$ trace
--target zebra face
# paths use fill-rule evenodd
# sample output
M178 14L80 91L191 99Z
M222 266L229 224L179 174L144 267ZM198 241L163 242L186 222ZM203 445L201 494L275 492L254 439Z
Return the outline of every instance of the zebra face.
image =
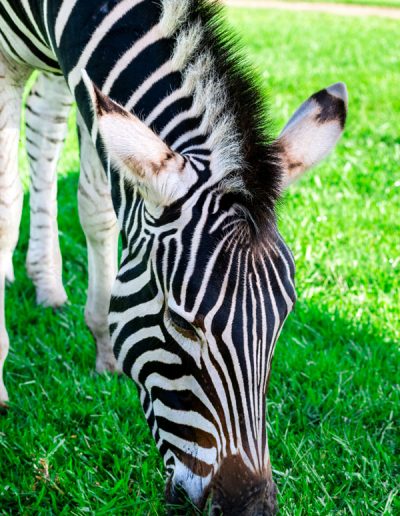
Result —
M143 410L168 472L167 497L170 502L180 501L182 492L200 508L211 498L213 514L274 515L276 491L272 478L266 431L265 398L275 343L295 300L293 258L275 227L273 210L263 215L267 222L263 227L254 215L259 207L244 204L226 179L233 161L217 147L210 151L177 153L137 118L103 95L86 77L101 136L117 174L110 177L123 238L124 249L110 307L110 332L119 365L138 385ZM281 184L287 185L328 154L342 132L346 113L346 91L344 85L337 84L312 96L292 117L274 146L279 152ZM244 172L234 183L244 186Z
M223 514L233 514L233 509L239 510L238 514L254 514L253 507L273 498L274 489L270 466L265 424L265 399L268 379L274 347L283 324L293 305L295 294L293 282L294 266L290 253L276 233L274 246L258 242L258 249L247 239L243 224L234 207L215 212L218 197L209 203L201 201L195 220L206 220L203 225L188 232L197 236L183 244L176 272L171 278L165 321L165 326L171 337L183 347L180 356L185 356L179 383L187 397L182 400L179 392L175 392L175 420L170 428L181 440L171 459L171 495L180 486L197 502L211 493L215 505L223 508Z
M110 319L114 349L121 367L138 385L143 409L170 476L167 492L171 502L183 491L197 504L202 504L209 494L213 494L215 504L223 508L229 499L245 515L247 505L253 501L259 505L273 499L274 488L270 467L265 424L265 396L274 346L284 322L293 305L295 294L293 283L294 267L291 254L276 231L265 242L249 240L248 223L230 196L211 189L200 195L196 203L168 216L164 210L162 224L150 215L143 200L132 195L127 204L135 207L127 214L126 227L135 220L135 232L127 236L127 244L111 302Z

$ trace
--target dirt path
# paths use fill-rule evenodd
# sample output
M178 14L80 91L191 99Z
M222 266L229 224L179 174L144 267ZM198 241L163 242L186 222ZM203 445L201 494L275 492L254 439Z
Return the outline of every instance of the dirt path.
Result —
M240 7L255 8L263 8L278 9L294 11L320 12L334 14L344 16L359 16L357 17L372 16L382 17L400 20L400 8L396 8L375 6L367 6L347 4L321 3L293 2L262 0L223 0L227 5Z

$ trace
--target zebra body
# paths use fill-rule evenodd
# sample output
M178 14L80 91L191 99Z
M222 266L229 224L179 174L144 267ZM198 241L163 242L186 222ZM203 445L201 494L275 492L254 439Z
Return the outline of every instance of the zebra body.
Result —
M20 103L23 86L32 68L43 71L27 100L27 144L31 165L31 233L27 263L40 303L55 306L65 302L56 221L56 163L66 128L66 117L73 98L78 103L81 155L79 210L88 245L89 283L86 319L97 341L97 370L122 370L137 382L144 412L169 474L167 493L169 501L178 501L182 490L201 508L211 494L215 508L225 514L272 514L276 507L265 425L265 397L273 352L277 338L295 300L293 259L276 228L274 208L280 189L328 154L342 132L346 113L346 91L339 83L312 96L294 115L276 142L268 141L261 129L261 103L256 89L229 46L220 27L217 3L212 1L161 0L109 0L100 4L92 0L16 0L4 0L0 7L0 128L0 171L0 303L4 303L4 278L12 276L11 256L17 240L22 198L16 163ZM8 351L3 304L0 311L0 369ZM117 263L118 228L121 234L123 249L119 270ZM0 375L0 402L8 398ZM13 210L12 220L1 210Z

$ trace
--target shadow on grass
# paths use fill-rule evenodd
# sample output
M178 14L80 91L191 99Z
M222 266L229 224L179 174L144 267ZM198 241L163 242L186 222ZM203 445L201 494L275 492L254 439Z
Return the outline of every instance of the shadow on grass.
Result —
M60 238L64 261L64 280L71 303L57 313L35 306L35 290L26 275L24 264L27 249L29 225L28 200L26 195L20 242L15 257L16 282L7 291L7 318L11 344L10 357L6 365L6 379L13 402L8 415L0 420L0 515L15 512L38 514L44 506L56 514L67 514L77 510L102 514L107 512L145 514L164 514L162 465L142 414L135 387L128 379L94 375L95 346L83 320L87 275L85 240L79 225L76 200L78 173L72 173L59 180L59 214ZM382 512L395 485L396 470L392 460L400 452L395 431L398 406L396 343L382 337L383 330L345 320L324 306L305 305L300 300L278 343L274 362L268 399L270 449L283 514L301 514L298 509L312 504L315 515L350 510L356 513Z

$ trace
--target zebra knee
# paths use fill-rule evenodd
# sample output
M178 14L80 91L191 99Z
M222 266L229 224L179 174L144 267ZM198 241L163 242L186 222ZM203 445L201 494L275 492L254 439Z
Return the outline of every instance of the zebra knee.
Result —
M109 339L109 331L108 327L107 314L96 313L91 307L87 305L85 309L85 321L89 329L93 335L97 339L103 339L107 336Z
M15 280L14 269L12 259L12 257L10 256L6 265L5 272L5 277L8 283L13 283Z
M19 236L19 225L22 208L22 193L21 191L20 198L16 199L13 206L9 206L9 219L5 215L4 219L0 211L0 255L1 269L0 274L11 284L14 280L13 253L17 244Z
M89 178L84 169L81 172L78 193L78 203L80 223L87 239L93 245L101 245L107 242L118 232L117 221L107 183L98 180L92 172ZM100 169L100 173L104 172Z
M113 372L118 372L117 363L111 346L107 316L107 314L101 314L96 313L87 305L85 312L85 320L88 327L95 339L96 343L96 371L101 374L106 371Z

